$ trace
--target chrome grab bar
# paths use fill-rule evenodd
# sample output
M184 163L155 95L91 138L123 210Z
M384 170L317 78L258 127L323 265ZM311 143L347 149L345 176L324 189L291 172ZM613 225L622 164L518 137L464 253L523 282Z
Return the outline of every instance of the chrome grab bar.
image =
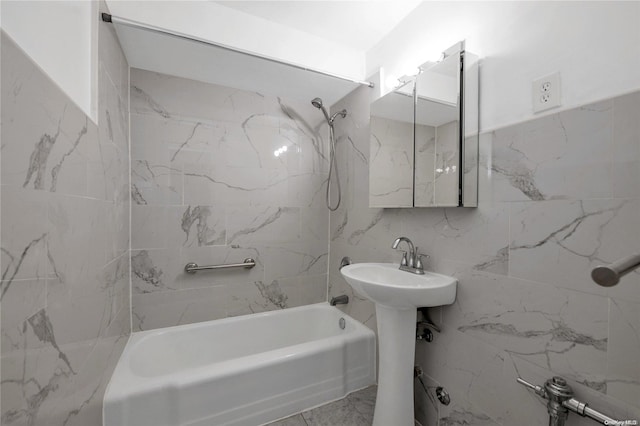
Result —
M627 257L605 266L598 266L592 270L591 275L593 280L598 284L605 287L610 287L618 284L620 278L629 273L635 269L640 267L640 252Z
M184 269L186 273L194 274L199 271L208 270L224 269L235 268L242 268L249 269L253 268L256 264L255 260L251 258L247 258L241 263L227 264L217 265L199 266L195 263L190 263L186 264Z

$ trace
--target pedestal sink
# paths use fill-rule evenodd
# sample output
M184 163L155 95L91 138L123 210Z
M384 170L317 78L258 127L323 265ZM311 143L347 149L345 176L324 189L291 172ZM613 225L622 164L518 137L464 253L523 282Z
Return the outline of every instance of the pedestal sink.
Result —
M421 275L399 270L399 264L381 263L360 263L346 266L341 269L341 273L351 287L359 294L374 302L376 307L379 349L379 371L377 397L374 415L373 426L414 426L413 393L413 368L414 364L416 312L418 307L432 307L452 304L455 300L457 280L451 277L426 271Z

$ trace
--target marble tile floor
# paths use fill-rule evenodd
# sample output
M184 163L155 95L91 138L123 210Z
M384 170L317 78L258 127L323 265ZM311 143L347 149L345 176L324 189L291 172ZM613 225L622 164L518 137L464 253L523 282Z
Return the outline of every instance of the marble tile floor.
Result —
M376 397L377 386L374 385L352 393L341 399L304 412L267 425L268 426L333 426L337 425L346 426L368 426L372 424L374 410Z
M370 426L372 423L376 397L377 386L375 385L352 393L341 399L284 419L271 423L265 426ZM420 426L417 422L415 426Z

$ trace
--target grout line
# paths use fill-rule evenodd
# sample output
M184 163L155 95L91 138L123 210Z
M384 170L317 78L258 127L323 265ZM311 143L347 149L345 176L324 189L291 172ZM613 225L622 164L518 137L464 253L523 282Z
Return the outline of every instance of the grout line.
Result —
M0 242L5 241L2 238L2 219L1 221L2 214L2 210L0 207ZM0 330L2 330L2 305L0 302ZM1 179L0 181L0 205L1 207L2 194L2 190ZM0 146L2 146L2 133L1 129L2 125L0 122ZM5 377L2 374L2 366L3 362L0 362L0 378ZM2 176L1 168L2 160L1 162L2 155L0 149L0 176ZM0 393L0 413L2 413L2 405L1 390ZM45 303L46 305L46 300L47 282L45 278ZM0 34L0 40L4 42L5 34ZM1 65L2 60L2 56L0 54L0 76L2 68ZM1 113L2 109L2 103L0 100L0 117L3 117ZM1 340L0 341L0 355L3 354ZM0 272L2 269L2 262L0 257Z
M132 161L131 150L132 146L131 131L131 96L130 92L131 82L131 67L127 64L127 89L128 97L127 95L128 109L128 144L129 152L128 159L129 177L128 186L129 218L129 248L128 252L129 260L129 326L129 337L133 332L133 315L132 292L132 267L131 263L132 243L132 208L133 206L131 194L132 176Z

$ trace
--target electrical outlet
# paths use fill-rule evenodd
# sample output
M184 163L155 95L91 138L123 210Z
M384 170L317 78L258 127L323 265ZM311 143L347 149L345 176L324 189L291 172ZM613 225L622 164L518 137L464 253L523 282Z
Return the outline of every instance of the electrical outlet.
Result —
M561 105L560 98L560 73L556 71L556 73L534 80L532 84L532 96L533 112L536 113L560 106Z

